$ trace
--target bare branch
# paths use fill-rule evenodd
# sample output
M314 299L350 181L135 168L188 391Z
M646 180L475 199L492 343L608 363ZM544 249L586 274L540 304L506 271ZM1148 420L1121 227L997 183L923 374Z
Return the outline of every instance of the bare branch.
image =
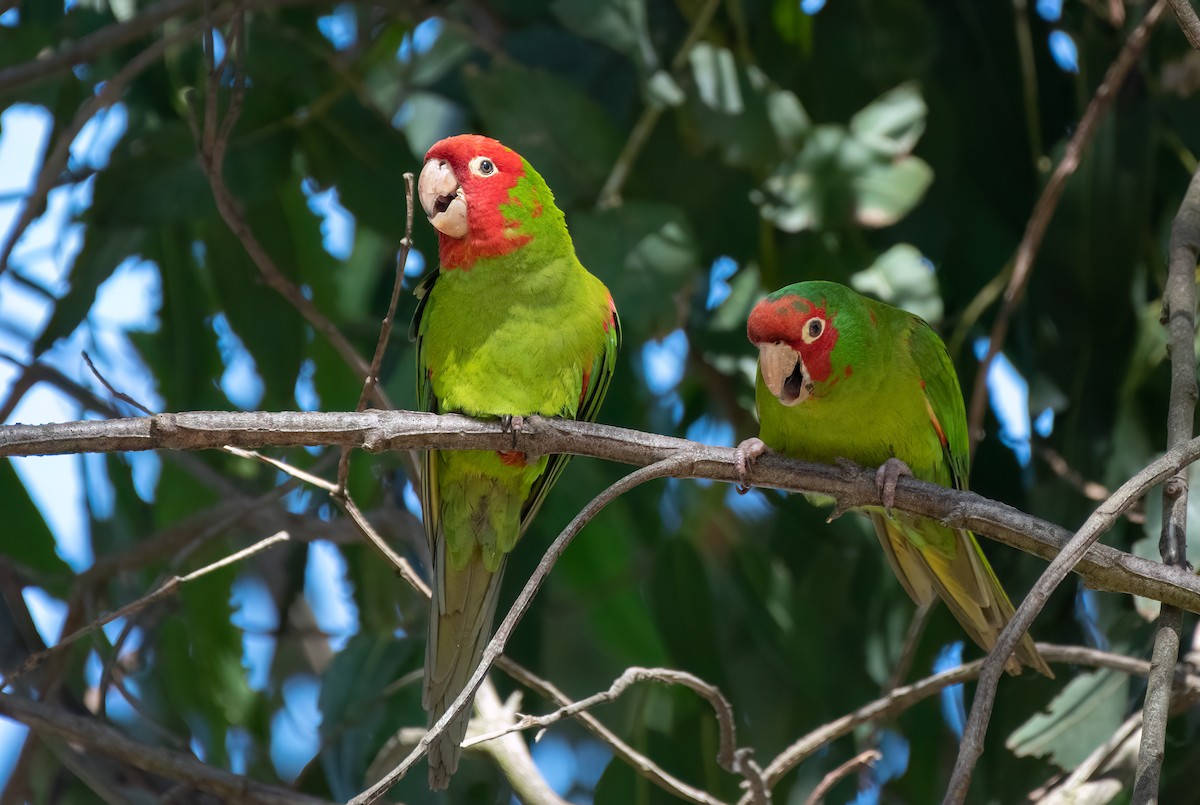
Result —
M1191 4L1190 0L1170 0L1178 24L1193 49L1200 49L1200 19Z
M578 532L611 501L633 488L647 481L671 475L682 465L695 460L693 456L680 454L636 470L610 486L585 506L551 544L486 647L481 661L462 691L441 717L402 762L379 781L350 801L350 805L366 805L379 799L393 786L425 755L429 746L466 707L497 657L501 654L514 629L529 607L534 597L557 560Z
M1168 331L1168 350L1171 366L1171 387L1167 420L1168 448L1184 443L1192 437L1197 400L1195 339L1196 321L1196 286L1195 273L1200 247L1200 172L1199 168L1194 175L1172 225L1168 279L1163 297L1162 320ZM1182 611L1165 604L1160 610L1152 657L1153 667L1147 687L1143 711L1143 725L1133 795L1135 805L1157 802L1174 671L1182 636ZM1183 468L1163 486L1163 517L1159 548L1164 564L1187 569L1186 544L1189 479L1188 468Z
M539 771L531 756L525 743L519 736L511 735L499 740L477 748L489 755L512 785L515 798L525 805L569 805L566 801L556 794ZM485 724L497 724L501 718L505 722L511 722L513 714L512 709L501 701L497 692L489 680L481 686L476 696L476 708L479 713L484 714Z
M0 693L0 714L27 725L40 736L60 739L86 748L88 752L101 753L134 767L174 780L178 780L200 790L211 793L223 801L262 805L328 805L328 801L308 796L293 790L268 785L206 764L187 754L144 744L133 740L114 728L92 718L75 715L45 703L34 701L12 694Z
M220 84L218 64L210 70L202 122L197 122L193 108L189 122L197 147L197 160L210 185L217 210L230 230L238 239L268 285L278 293L319 333L325 337L356 375L365 382L369 374L369 367L346 337L329 318L286 277L255 235L242 213L223 176L224 158L234 126L239 116L245 93L245 77L240 65L241 43L227 42L227 56L237 47L238 65L230 103L218 131L217 122ZM377 385L371 385L371 394L384 409L393 407L385 392ZM212 47L206 44L206 57L211 59ZM211 12L215 25L217 12ZM194 103L194 93L188 100Z
M529 416L515 438L498 424L455 415L373 410L364 412L191 412L150 417L35 425L0 425L0 455L9 456L166 449L181 450L212 449L228 445L248 448L329 445L357 447L372 452L415 449L521 450L530 455L566 453L643 466L683 452L698 459L675 470L675 476L738 482L734 450L664 436L596 424ZM1070 538L1070 532L999 502L903 477L897 487L895 508L969 530L1047 560L1053 560ZM1099 544L1090 547L1074 571L1095 589L1139 595L1200 613L1200 577ZM805 463L768 453L754 465L753 479L758 485L830 496L846 507L878 504L878 494L871 474L842 467ZM1200 456L1200 442L1192 441L1186 449L1170 454L1178 467Z
M30 655L20 667L0 681L1 689L40 664L51 654L59 651L117 619L129 616L162 599L174 594L185 584L210 573L264 551L289 540L289 534L281 531L244 549L182 576L172 576L153 591L118 609L106 614L75 631L62 637L54 646Z
M983 740L991 714L997 687L1005 662L1053 592L1088 549L1112 524L1150 488L1164 481L1190 461L1178 461L1187 451L1200 445L1200 440L1194 439L1171 449L1124 484L1090 516L1044 572L1017 609L1012 619L1001 632L987 658L978 683L950 785L943 803L961 803L965 798L974 766L983 750Z
M99 54L111 51L148 34L165 21L186 11L199 4L199 0L164 0L144 9L140 13L122 22L107 25L81 38L71 46L53 54L0 70L0 92L5 92L15 87L27 85L92 60Z
M720 801L705 792L678 779L657 765L654 761L635 750L587 711L575 715L577 721L613 749L614 754L632 767L635 771L661 788L683 800L704 805L723 805ZM572 705L573 700L550 682L542 678L505 656L500 656L495 665L515 680L561 706Z
M1004 294L1004 302L992 326L987 353L978 368L968 408L970 441L972 455L979 440L987 401L986 380L992 361L1003 346L1011 318L1022 299L1031 275L1033 265L1047 228L1067 182L1077 169L1085 151L1131 69L1141 55L1150 34L1165 9L1167 0L1157 0L1127 40L1096 90L1064 152L1063 156L1044 187L1033 211L1017 251L1013 271Z
M19 217L0 246L0 275L6 270L14 248L43 208L50 190L56 186L60 175L67 165L71 144L87 122L98 112L119 101L127 85L162 57L165 52L179 42L195 36L204 26L204 21L193 21L150 45L131 59L97 92L82 103L69 125L63 128L44 159L33 190L26 199Z
M463 743L464 748L480 744L533 727L543 728L596 706L614 701L635 684L645 681L654 681L670 685L683 685L700 695L713 707L719 730L719 745L717 761L726 771L735 772L736 729L731 705L718 688L689 673L665 668L629 667L605 690L561 708L544 716L526 715L502 729L471 738Z
M390 337L403 283L405 268L411 247L412 237L414 186L414 178L412 172L405 172L403 176L405 185L406 209L405 233L398 253L392 292L388 308L381 326L376 348L355 411L364 411L378 383L378 376ZM350 447L344 447L340 456L335 493L345 497L349 468Z
M647 104L632 130L600 192L596 206L601 209L617 206L620 202L621 189L628 175L664 110L663 106ZM670 68L672 72L679 72L686 63L693 47L706 30L719 4L719 0L706 0L705 4L697 13L682 45L671 62Z
M931 676L909 685L895 690L847 715L821 726L796 741L776 757L765 769L765 780L773 788L784 775L831 742L850 733L861 724L891 717L907 710L917 703L936 694L946 687L979 677L987 657ZM1139 659L1083 647L1039 643L1035 646L1048 662L1109 668L1133 675L1146 676L1150 671L1150 663ZM1189 674L1182 680L1182 686L1189 694L1200 693L1200 676ZM744 795L738 805L748 805L750 799Z
M850 774L865 768L872 766L883 757L877 749L870 749L852 758L825 775L818 785L805 801L805 805L821 805L825 797L837 782Z

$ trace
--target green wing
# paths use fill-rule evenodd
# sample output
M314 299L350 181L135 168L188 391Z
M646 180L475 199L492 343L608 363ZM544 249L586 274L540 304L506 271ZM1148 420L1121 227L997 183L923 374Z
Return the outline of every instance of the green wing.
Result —
M588 421L595 420L610 384L622 338L620 320L614 308L612 321L604 346L593 361L575 419ZM423 337L421 320L426 308L430 292L440 272L436 268L424 277L414 290L418 303L410 326L409 337L415 342L418 404L422 410L439 413L438 401L433 392L425 364ZM426 534L431 551L435 548L435 540L440 528L440 506L438 495L436 451L428 450L422 454L422 474L420 491ZM564 469L569 456L559 454L549 457L546 470L534 483L522 508L521 523L523 533L539 509L546 495Z
M424 337L421 326L424 313L427 306L430 292L439 275L440 269L435 268L420 281L413 291L418 300L409 331L409 339L415 342L417 404L423 410L438 414L438 403L430 383L424 355ZM431 553L436 549L435 541L440 529L441 510L438 495L436 451L422 450L420 497L427 540Z
M930 408L932 425L937 429L951 473L954 486L960 489L968 488L969 466L969 442L965 409L962 394L953 364L944 343L926 322L915 316L911 320L909 343L912 356L923 384L925 396Z
M622 338L619 316L613 307L612 324L607 330L604 347L598 354L593 362L575 419L583 421L594 422L610 384ZM549 458L546 470L534 483L522 510L522 534L537 513L546 495L561 474L570 456L557 453Z

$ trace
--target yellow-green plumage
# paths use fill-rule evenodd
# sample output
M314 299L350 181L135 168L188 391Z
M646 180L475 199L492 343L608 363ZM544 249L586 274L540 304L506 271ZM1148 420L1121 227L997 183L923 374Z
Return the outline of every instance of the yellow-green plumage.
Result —
M417 341L419 398L427 410L493 418L539 415L594 420L608 385L620 340L619 324L607 288L578 262L563 218L543 180L525 160L493 140L468 135L443 141L432 148L426 158L452 163L470 204L470 229L461 239L440 235L441 268L422 283L412 332ZM491 451L427 451L423 461L422 496L425 524L433 561L433 597L426 657L424 704L433 725L463 689L478 663L489 636L505 562L565 464L566 456L535 457ZM469 708L430 746L430 787L444 788L457 765L468 722ZM485 153L497 168L487 176L477 175L477 159Z
M908 465L917 479L966 490L969 467L969 448L963 399L954 369L943 342L924 321L900 309L861 296L839 284L813 281L788 286L767 297L751 313L747 335L764 353L781 350L774 344L783 344L799 358L797 369L809 393L789 406L767 386L761 367L756 382L756 402L761 423L760 438L769 448L792 457L828 464L842 458L875 468L896 457ZM866 508L891 567L909 595L920 605L941 597L963 627L979 645L989 650L1015 610L970 531L949 528L935 521L899 512L889 516L879 506ZM1016 674L1023 663L1049 676L1053 675L1026 634L1007 668ZM785 400L800 383L794 378Z

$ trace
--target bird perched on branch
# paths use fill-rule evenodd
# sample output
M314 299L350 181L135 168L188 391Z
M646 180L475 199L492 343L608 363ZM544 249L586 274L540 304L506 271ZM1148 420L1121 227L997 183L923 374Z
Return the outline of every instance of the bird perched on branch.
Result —
M562 214L545 182L524 158L492 138L464 134L442 140L428 150L417 188L421 205L438 234L440 267L421 282L410 336L416 339L418 400L429 411L500 419L517 432L522 417L536 414L594 421L610 381L620 342L620 325L610 292L578 260ZM424 703L432 727L464 688L480 660L490 634L505 561L563 469L567 456L530 456L514 451L427 451L424 457L421 496L425 527L431 550L433 583L424 680ZM429 748L430 788L445 788L457 767L470 713L469 706Z
M834 282L812 281L790 285L769 295L752 310L747 325L748 338L759 350L756 403L760 421L760 438L745 441L738 448L739 468L744 478L747 465L769 448L794 458L832 464L841 459L876 468L882 507L866 507L891 568L912 600L928 605L939 595L972 639L989 651L1015 610L971 531L949 528L934 520L891 510L898 476L907 475L945 486L966 489L969 465L968 433L962 394L945 344L923 320L902 310L862 296ZM1023 666L1054 676L1026 633L1005 669L1018 674Z

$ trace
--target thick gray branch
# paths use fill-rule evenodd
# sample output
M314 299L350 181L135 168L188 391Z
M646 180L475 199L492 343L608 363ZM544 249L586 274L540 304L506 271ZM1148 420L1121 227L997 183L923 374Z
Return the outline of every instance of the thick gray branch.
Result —
M1196 321L1196 288L1195 271L1200 250L1200 170L1196 170L1173 223L1169 248L1169 273L1163 299L1162 320L1168 331L1172 381L1167 419L1167 447L1172 448L1192 438L1197 399L1195 339ZM1141 739L1133 792L1134 805L1149 805L1157 802L1175 667L1182 635L1182 613L1173 606L1162 606L1160 613L1152 656L1153 663L1145 698ZM1183 468L1163 486L1163 520L1159 546L1164 564L1187 569L1186 541L1189 482L1188 468Z
M590 423L529 417L518 434L504 433L499 424L453 415L374 410L361 413L253 412L192 412L149 417L39 425L0 425L0 457L161 449L184 450L213 449L226 444L246 448L317 446L351 446L374 452L428 448L506 450L515 448L531 454L567 453L644 466L686 451L698 460L675 473L680 477L738 481L733 450L670 437ZM976 495L905 478L897 485L896 508L964 528L1050 561L1072 535L1069 531L998 502ZM1101 545L1093 545L1075 570L1093 588L1152 598L1200 614L1200 578L1180 568L1169 567ZM794 491L813 492L836 498L842 508L879 503L872 473L838 467L800 462L769 454L756 463L752 479L758 485Z

